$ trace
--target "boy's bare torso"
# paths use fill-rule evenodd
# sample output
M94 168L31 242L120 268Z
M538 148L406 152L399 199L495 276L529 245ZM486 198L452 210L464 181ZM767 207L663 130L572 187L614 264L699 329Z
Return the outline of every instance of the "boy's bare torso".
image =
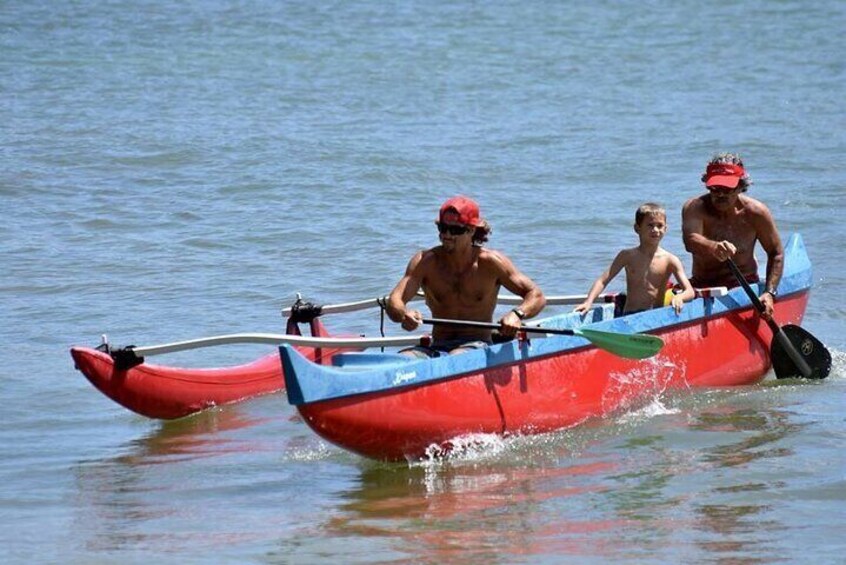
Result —
M625 312L639 311L663 306L664 296L672 270L671 260L673 256L660 247L653 252L636 247L622 251L625 268L627 285L627 294L625 308Z

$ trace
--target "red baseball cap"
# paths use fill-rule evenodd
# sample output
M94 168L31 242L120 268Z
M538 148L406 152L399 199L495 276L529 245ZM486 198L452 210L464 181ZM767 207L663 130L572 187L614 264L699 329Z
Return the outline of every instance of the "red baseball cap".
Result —
M469 198L462 196L456 196L448 200L441 206L437 222L447 221L453 223L459 223L465 225L477 227L482 224L479 207L475 201Z
M733 189L737 187L740 181L746 174L744 168L739 165L727 163L710 163L707 168L703 179L707 187L715 186L728 187Z

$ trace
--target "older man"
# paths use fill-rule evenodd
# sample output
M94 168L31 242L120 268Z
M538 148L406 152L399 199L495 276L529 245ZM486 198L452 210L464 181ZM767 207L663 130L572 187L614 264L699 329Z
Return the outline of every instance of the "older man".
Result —
M752 183L739 156L731 153L721 153L711 159L702 178L708 193L686 201L682 213L684 247L693 255L691 283L696 287L721 286L733 287L739 284L725 261L731 257L748 282L759 282L758 265L754 254L755 244L759 241L767 256L765 291L759 296L765 308L765 317L772 317L774 299L783 270L784 250L772 215L765 204L744 194Z
M426 302L434 317L485 322L491 322L496 305L498 292L501 286L523 298L522 303L499 320L501 333L508 337L515 335L524 319L533 317L541 311L546 301L539 287L518 269L503 253L482 247L490 231L489 225L481 218L478 204L469 198L458 196L446 201L441 207L436 223L441 245L417 253L411 259L404 275L389 296L386 308L389 317L408 331L413 331L421 325L422 315L419 311L406 309L407 304L422 287ZM417 347L402 353L419 356L437 356L443 353L455 354L469 349L483 347L491 342L491 330L437 325L433 330L431 348Z

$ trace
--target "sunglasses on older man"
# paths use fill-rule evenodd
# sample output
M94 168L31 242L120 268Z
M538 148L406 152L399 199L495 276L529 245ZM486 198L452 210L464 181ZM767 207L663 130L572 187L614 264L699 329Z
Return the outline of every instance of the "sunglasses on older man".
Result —
M468 226L460 225L448 224L441 222L437 222L437 228L439 233L443 234L447 233L454 236L459 236L468 232L472 229Z
M709 192L713 194L724 195L731 195L740 190L739 186L734 188L714 185L706 187Z

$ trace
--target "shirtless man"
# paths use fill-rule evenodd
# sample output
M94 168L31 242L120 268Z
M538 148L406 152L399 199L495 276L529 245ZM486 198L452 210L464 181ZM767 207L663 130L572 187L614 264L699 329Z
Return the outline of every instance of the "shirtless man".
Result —
M709 193L691 199L684 205L682 213L684 245L693 256L691 282L697 287L720 286L733 287L740 284L724 261L731 257L747 280L753 284L759 281L758 266L754 253L756 241L760 243L767 255L765 291L759 297L765 308L765 318L772 318L774 298L783 272L784 251L773 217L765 204L744 194L752 183L739 156L731 153L721 153L711 159L702 178Z
M608 270L598 277L591 287L586 300L573 310L582 313L589 311L595 299L624 267L625 268L627 292L623 314L629 314L663 306L670 275L674 276L683 291L672 295L671 303L677 314L681 311L684 302L694 298L695 292L685 273L683 266L678 257L660 247L660 243L667 231L666 212L659 204L647 203L640 206L636 211L634 229L639 238L639 246L619 251Z
M409 332L419 328L423 317L419 310L408 310L406 305L422 287L426 303L434 317L485 322L491 322L496 305L498 292L501 286L524 299L522 303L502 317L499 330L505 337L513 337L521 326L521 321L537 315L545 305L546 299L537 285L525 275L502 253L482 247L490 231L488 224L481 219L477 202L462 196L457 196L446 201L441 207L436 223L440 236L441 245L416 253L409 262L405 274L390 294L386 306L387 315ZM491 344L491 330L438 325L433 328L433 340L431 348L417 347L400 352L416 356L437 356L445 352L454 354Z

